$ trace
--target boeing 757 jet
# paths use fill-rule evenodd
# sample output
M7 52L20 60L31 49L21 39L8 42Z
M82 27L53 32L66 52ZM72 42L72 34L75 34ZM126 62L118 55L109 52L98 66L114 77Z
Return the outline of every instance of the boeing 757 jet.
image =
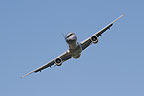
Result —
M65 40L68 45L69 49L67 50L62 54L56 58L52 60L48 63L43 65L29 73L21 77L24 77L32 73L35 73L40 71L48 67L51 67L52 65L61 66L62 64L62 63L71 58L75 58L76 59L80 57L81 56L81 52L86 49L86 48L92 44L96 44L98 41L98 37L102 35L106 30L110 29L110 28L113 24L116 21L123 16L124 16L123 14L116 19L110 23L102 29L94 34L83 41L79 43L78 41L77 43L77 38L75 34L71 32L70 32L65 36Z

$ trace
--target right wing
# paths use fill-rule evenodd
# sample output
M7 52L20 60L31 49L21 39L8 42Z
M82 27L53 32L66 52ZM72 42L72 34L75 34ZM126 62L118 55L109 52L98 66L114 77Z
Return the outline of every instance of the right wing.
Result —
M55 60L56 59L52 60L48 63L43 65L36 69L31 72L27 73L26 75L22 76L22 78L30 74L35 72L35 73L40 71L41 73L41 70L46 69L44 68L50 67L55 64ZM72 57L69 51L67 51L65 52L56 58L61 58L63 62L71 58Z
M115 22L120 18L125 15L121 14L123 15L120 16L112 22L99 31L97 33L93 34L93 36L97 36L98 37L102 35L106 30L110 29L110 28L113 24ZM82 47L82 50L86 49L88 46L92 44L91 37L88 38L80 43Z

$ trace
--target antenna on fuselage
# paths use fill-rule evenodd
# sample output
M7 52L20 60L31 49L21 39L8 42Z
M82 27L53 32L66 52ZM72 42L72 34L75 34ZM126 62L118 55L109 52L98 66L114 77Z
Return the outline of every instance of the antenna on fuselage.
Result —
M62 33L60 34L64 37L66 36Z
M62 32L61 34L64 38L65 41L65 36Z

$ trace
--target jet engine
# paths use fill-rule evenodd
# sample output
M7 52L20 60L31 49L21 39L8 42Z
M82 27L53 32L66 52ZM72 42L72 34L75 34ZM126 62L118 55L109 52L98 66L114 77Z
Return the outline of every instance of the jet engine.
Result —
M95 45L98 41L98 40L97 36L93 36L92 35L91 40Z
M57 58L55 59L55 63L57 66L61 66L62 64L62 59L61 58Z

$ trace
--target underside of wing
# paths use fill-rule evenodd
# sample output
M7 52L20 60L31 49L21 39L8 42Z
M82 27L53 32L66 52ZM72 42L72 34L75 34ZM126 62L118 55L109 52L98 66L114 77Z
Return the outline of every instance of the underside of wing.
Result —
M106 30L110 29L110 28L113 24L115 22L123 16L125 16L123 14L117 18L105 27L99 31L95 34L93 35L96 35L98 37L102 35Z
M55 61L54 63L54 60L51 61L47 64L41 66L35 70L34 71L35 73L40 71L48 67L52 67L50 66L54 65Z
M24 77L30 74L35 72L35 73L40 71L46 68L50 67L56 63L58 62L56 61L58 58L63 61L59 62L60 63L61 63L71 58L71 55L69 51L67 51L65 52L59 56L55 59L46 64L43 65L29 73L21 77Z
M62 59L63 62L71 58L72 57L69 50L68 50L59 56L58 57Z
M90 37L80 43L82 47L82 50L86 49L88 46L92 44L92 41L95 45L98 41L97 37L101 36L106 30L110 29L110 28L113 24L115 22L120 18L125 15L121 14L123 15L120 16L109 24L99 31L94 34Z
M83 41L80 43L83 51L85 49L90 45L91 45L92 42L90 38L87 38L87 39Z
M36 69L31 72L30 72L23 76L21 77L23 78L32 73L35 72L35 73L40 71L48 67L52 67L50 66L54 65L55 61L54 63L54 60L53 60L48 63L43 65Z

